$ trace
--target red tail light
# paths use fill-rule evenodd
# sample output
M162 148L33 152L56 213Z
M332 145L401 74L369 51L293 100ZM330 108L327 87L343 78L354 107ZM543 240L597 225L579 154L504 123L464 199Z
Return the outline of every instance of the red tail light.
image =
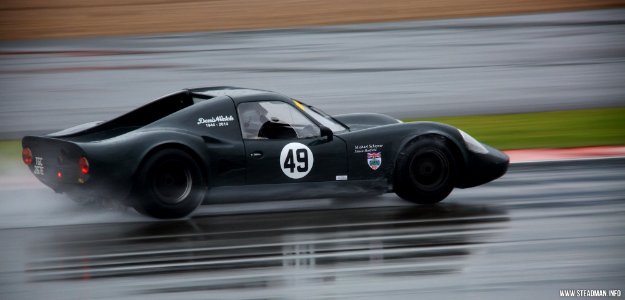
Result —
M57 171L57 177L58 179L62 179L63 177L63 175L61 171Z
M79 160L80 172L85 175L87 175L89 172L89 163L86 157L81 157Z
M23 162L27 165L31 165L33 160L32 152L29 147L24 147L22 153Z

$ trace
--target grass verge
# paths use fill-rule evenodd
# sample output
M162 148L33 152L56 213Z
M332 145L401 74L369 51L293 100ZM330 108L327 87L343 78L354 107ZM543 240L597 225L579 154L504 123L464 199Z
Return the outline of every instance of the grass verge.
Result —
M625 107L613 108L591 109L515 114L447 117L419 119L450 124L470 134L480 141L499 149L556 148L614 145L625 145ZM412 119L407 121L417 121Z
M9 173L17 168L22 168L21 147L21 140L0 140L0 175L4 175Z

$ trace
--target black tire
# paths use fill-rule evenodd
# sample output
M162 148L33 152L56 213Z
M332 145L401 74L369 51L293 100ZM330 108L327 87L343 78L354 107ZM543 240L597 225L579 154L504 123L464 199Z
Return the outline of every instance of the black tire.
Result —
M176 149L166 149L157 152L146 160L137 174L135 187L132 199L134 208L141 213L153 217L163 219L181 218L190 215L202 202L207 188L201 171L196 161L186 152Z
M431 136L421 138L409 145L398 159L394 176L394 190L397 195L405 200L420 204L432 204L440 202L450 194L454 187L458 172L455 158L453 154L446 144L446 139L441 136Z

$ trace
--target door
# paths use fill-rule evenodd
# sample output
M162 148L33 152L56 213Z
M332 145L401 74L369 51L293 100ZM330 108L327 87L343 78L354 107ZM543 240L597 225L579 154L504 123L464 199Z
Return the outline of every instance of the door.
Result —
M238 109L246 155L246 184L264 184L310 182L345 180L347 175L346 146L345 142L339 138L333 138L321 137L320 127L312 121L299 110L290 104L280 101L260 101L240 103Z

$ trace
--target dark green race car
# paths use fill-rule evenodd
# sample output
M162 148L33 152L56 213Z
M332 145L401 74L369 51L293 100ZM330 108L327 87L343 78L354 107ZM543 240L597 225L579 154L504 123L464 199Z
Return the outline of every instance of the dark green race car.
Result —
M80 202L95 199L119 199L142 213L159 218L177 218L189 215L202 203L214 203L351 196L367 193L394 192L403 199L421 204L434 204L446 198L454 187L465 188L483 184L502 176L508 168L508 157L501 152L477 141L466 133L449 125L431 122L404 123L391 117L379 114L361 113L331 116L313 107L283 95L269 91L229 87L209 87L184 90L161 98L110 121L89 123L41 137L27 136L22 139L24 162L38 179L56 191L65 193Z

